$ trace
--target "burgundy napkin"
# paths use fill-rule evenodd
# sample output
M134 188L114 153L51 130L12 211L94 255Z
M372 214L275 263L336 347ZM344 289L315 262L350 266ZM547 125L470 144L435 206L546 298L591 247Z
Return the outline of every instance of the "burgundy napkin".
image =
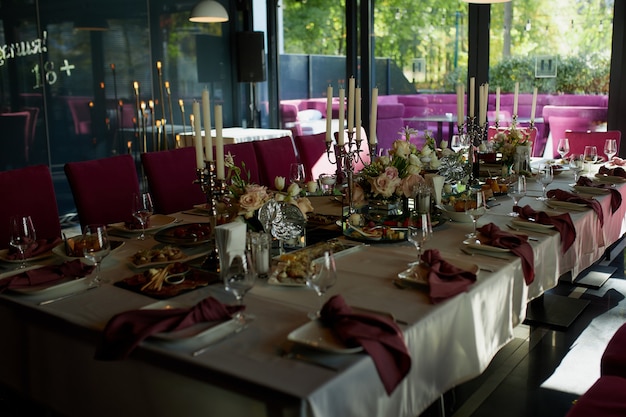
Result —
M109 320L104 330L103 338L94 357L99 360L108 360L125 359L139 343L151 335L162 332L181 330L197 323L213 321L224 321L230 319L233 314L245 308L241 306L231 306L225 305L213 297L208 297L191 308L133 310L117 314Z
M490 239L490 245L496 247L509 249L521 259L522 268L526 284L528 285L534 281L534 255L533 250L528 241L528 237L503 231L496 224L490 223L477 229L481 234Z
M442 258L439 251L435 249L429 249L424 252L420 260L429 265L428 279L430 290L430 298L433 303L438 303L467 290L476 280L476 275L470 271L466 271L451 264Z
M590 179L586 177L580 177L577 182L576 185L596 188L609 190L611 197L611 209L613 214L620 207L622 202L622 198L621 193L610 184L599 183L595 183Z
M30 246L26 249L24 255L26 259L34 257L45 253L50 251L61 242L61 238L58 237L50 239L41 239L37 240ZM21 260L21 254L12 246L7 254L7 259L14 260Z
M537 223L547 225L553 225L560 232L563 254L569 249L576 239L576 231L570 216L568 212L560 215L551 216L542 211L536 211L528 205L524 206L525 207L514 206L514 211L518 213L520 218L528 220L530 219Z
M601 226L603 226L604 221L602 208L600 203L596 200L592 198L584 198L577 195L564 190L558 189L554 189L547 192L547 196L550 198L554 198L560 201L575 203L579 204L583 204L593 209L593 210L597 215Z
M619 177L626 178L626 171L624 168L617 166L619 167L611 168L607 167L603 165L599 168L598 173L601 174L611 176L615 176Z
M387 393L391 394L399 383L407 374L411 367L411 359L403 338L402 332L392 320L381 316L362 313L353 313L351 308L347 305L341 295L335 295L324 305L321 311L321 320L332 328L336 335L348 346L356 346L361 345L372 358Z
M72 261L67 261L59 265L55 265L47 266L22 272L4 279L0 280L0 294L8 289L26 288L49 284L51 285L66 278L73 279L80 278L90 274L94 267L90 265L83 264L80 260L74 260Z

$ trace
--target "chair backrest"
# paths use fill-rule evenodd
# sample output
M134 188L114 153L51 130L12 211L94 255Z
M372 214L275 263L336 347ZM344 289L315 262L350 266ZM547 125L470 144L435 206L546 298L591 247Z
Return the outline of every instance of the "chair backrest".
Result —
M89 224L107 224L132 220L132 203L133 193L139 193L139 184L134 159L129 155L122 155L102 159L67 163L64 168L74 199L81 226Z
M288 136L286 137L252 142L256 153L260 174L260 184L274 189L274 180L276 176L280 176L285 177L288 184L289 180L290 163L299 162L296 153L292 138Z
M8 248L9 236L9 220L12 215L31 215L38 239L50 239L62 236L55 192L49 168L44 165L36 165L23 168L0 172L0 190L2 190L3 202L0 206L0 249Z
M552 140L552 148L546 156L550 158L561 157L557 151L559 139L566 137L566 131L573 131L586 132L592 128L592 123L588 118L575 116L574 117L564 116L550 116L550 132ZM601 150L599 149L597 154L601 155Z
M0 153L0 170L5 169L12 169L25 166L28 158L29 146L29 136L31 121L31 113L27 111L4 113L0 114L0 131L3 137L2 150Z
M311 135L296 136L294 140L300 160L304 166L305 170L306 180L309 181L318 179L320 174L327 173L334 174L337 167L329 161L329 158L334 161L335 160L334 147L331 147L330 156L326 153L326 132Z
M570 151L567 155L578 154L583 154L585 146L596 146L599 158L600 156L607 157L604 154L604 146L606 139L616 139L617 147L617 155L619 155L621 136L621 131L616 130L612 131L605 131L597 132L585 131L587 132L579 131L566 131L565 136L568 140L570 147Z
M242 169L242 177L246 180L249 173L249 181L252 183L259 184L260 182L259 164L257 158L253 142L241 142L243 143L225 144L224 147L224 152L226 156L229 152L232 155L236 166Z
M206 202L206 197L199 184L193 182L197 179L196 170L195 147L188 147L173 150L142 153L141 158L156 213L168 214L192 208L194 205Z

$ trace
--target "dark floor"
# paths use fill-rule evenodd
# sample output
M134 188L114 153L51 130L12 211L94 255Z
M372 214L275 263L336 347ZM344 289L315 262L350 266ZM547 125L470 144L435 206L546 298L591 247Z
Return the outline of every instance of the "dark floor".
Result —
M589 300L589 304L568 328L552 328L540 325L522 324L515 329L515 338L498 353L487 370L479 377L453 389L444 395L445 415L449 417L558 417L565 416L578 395L540 387L548 377L550 377L582 333L594 319L601 321L607 312L613 309L624 309L626 302L618 305L625 295L613 289L606 290L614 280L626 281L624 255L622 250L615 259L603 262L616 268L609 281L598 290L586 289L581 286L563 283L546 294ZM0 417L63 417L38 405L23 399L6 389L0 386ZM436 403L419 417L441 417L441 403ZM626 313L622 312L620 317L626 317Z

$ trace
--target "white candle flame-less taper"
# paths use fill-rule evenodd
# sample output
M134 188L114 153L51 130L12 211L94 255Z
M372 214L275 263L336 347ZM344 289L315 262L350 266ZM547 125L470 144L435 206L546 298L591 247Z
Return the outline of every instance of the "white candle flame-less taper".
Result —
M513 116L515 116L515 118L518 114L518 106L519 86L519 82L516 82L515 85L514 95L513 110Z
M326 142L329 143L332 141L332 108L333 92L333 88L330 84L327 88L327 97L326 120Z
M344 124L345 110L344 104L345 98L345 91L342 87L339 90L339 125L337 143L338 146L344 146L344 132L345 128Z
M205 132L204 139L204 149L206 157L206 160L211 161L213 160L213 147L211 131L211 122L210 99L209 92L207 88L205 88L202 93L202 108L204 115L204 128Z
M216 173L217 179L225 179L225 172L224 149L224 145L222 132L223 124L222 105L216 105L214 111L215 115L216 137Z
M377 143L376 129L377 123L377 108L378 92L378 88L374 87L372 90L371 99L371 109L370 122L369 143L373 145Z
M356 132L356 141L362 141L361 132L362 127L361 112L361 87L357 87L355 93L355 118L356 128L355 126Z
M200 102L194 101L192 105L193 128L194 130L193 134L195 150L196 152L196 163L198 169L204 169L204 154L202 146L201 129Z
M347 124L348 132L353 132L354 128L354 120L355 98L355 81L354 77L350 77L349 81L348 96L348 105Z

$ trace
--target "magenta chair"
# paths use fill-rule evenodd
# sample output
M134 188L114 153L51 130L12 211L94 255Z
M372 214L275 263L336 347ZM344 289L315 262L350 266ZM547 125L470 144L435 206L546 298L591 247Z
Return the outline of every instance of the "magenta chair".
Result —
M242 169L242 178L247 181L249 176L249 183L260 184L260 179L259 166L253 142L242 142L244 143L226 144L224 146L224 152L226 156L229 152L233 157L235 165Z
M274 189L274 180L276 176L281 176L285 178L287 183L289 183L289 173L291 163L299 162L295 150L292 138L287 136L281 138L257 141L251 142L253 143L259 165L260 184Z
M621 138L621 131L614 130L616 131L593 132L589 131L566 131L564 137L568 138L570 149L568 155L579 154L583 154L584 152L585 146L596 146L598 157L604 157L606 160L606 155L604 155L604 147L606 139L615 139L617 144L617 155L619 155L619 151Z
M294 140L300 160L304 166L307 181L317 180L320 174L334 174L337 167L329 161L329 157L326 151L326 132L310 135L296 136ZM334 146L331 150L330 158L334 163L335 157Z
M198 204L206 203L206 197L199 184L193 183L197 179L196 170L195 148L187 147L173 150L142 153L141 158L156 213L167 214L189 209Z
M107 224L132 220L132 207L133 193L139 193L139 185L134 159L129 155L121 155L102 159L67 163L64 168L74 199L79 219L82 227L88 224Z
M31 216L38 239L46 239L50 240L61 236L61 229L55 192L49 168L43 164L24 168L0 172L0 189L2 190L3 202L0 206L0 249L6 249L9 245L9 220L12 215L27 215Z

